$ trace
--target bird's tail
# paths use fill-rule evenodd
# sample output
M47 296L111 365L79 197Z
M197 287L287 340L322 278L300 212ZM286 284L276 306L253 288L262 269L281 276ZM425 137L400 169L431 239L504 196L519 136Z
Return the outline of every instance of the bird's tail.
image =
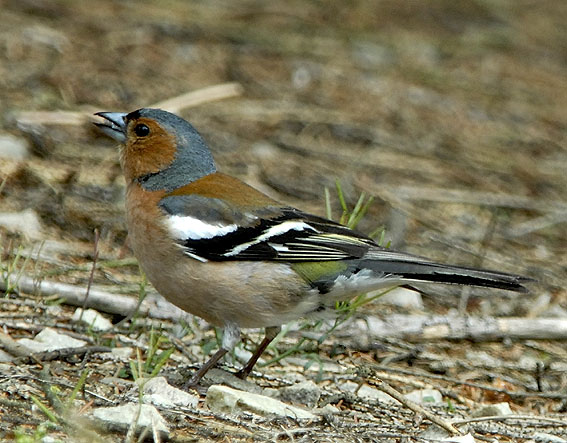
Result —
M535 281L529 277L495 271L458 266L448 265L432 262L424 258L394 251L380 249L369 253L365 258L363 267L372 268L375 272L387 275L393 280L398 280L405 283L414 282L423 282L474 286L496 288L525 293L529 290L522 284Z

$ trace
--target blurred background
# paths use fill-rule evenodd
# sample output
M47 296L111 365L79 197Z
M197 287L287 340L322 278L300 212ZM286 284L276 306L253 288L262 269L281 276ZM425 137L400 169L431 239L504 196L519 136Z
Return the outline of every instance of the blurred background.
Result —
M140 275L127 245L123 213L123 183L116 144L96 131L91 122L95 111L129 111L174 100L181 116L192 122L209 143L221 171L237 176L279 200L325 216L325 188L329 189L334 219L342 214L334 186L338 179L351 208L362 192L375 200L358 229L366 234L383 226L392 247L446 262L523 274L537 279L527 296L494 291L428 288L422 306L375 306L365 310L384 317L401 312L422 314L567 318L567 2L550 0L396 0L343 2L295 0L277 2L247 1L0 0L0 238L2 279L28 258L27 276L76 285L81 297L90 279L95 228L101 234L97 247L99 265L93 277L95 287L137 295L141 292ZM492 383L497 394L484 396L466 386L457 393L475 401L509 401L498 389L510 387L510 368L526 355L531 363L518 377L520 389L565 391L565 369L555 370L552 381L533 381L537 362L566 361L564 343L505 343L455 345L450 341L432 341L421 347L380 342L360 351L373 361L395 361L404 370L419 363L426 370ZM1 321L11 321L8 331L15 337L32 336L46 324L69 325L73 308L30 307L6 296ZM567 399L558 395L555 402L515 400L514 409L539 413L567 410ZM497 378L493 367L478 369L489 356L510 360ZM421 426L411 414L403 426ZM192 347L194 365L205 359ZM117 372L98 364L92 371ZM213 331L207 331L212 347L216 345ZM187 345L203 338L196 332Z

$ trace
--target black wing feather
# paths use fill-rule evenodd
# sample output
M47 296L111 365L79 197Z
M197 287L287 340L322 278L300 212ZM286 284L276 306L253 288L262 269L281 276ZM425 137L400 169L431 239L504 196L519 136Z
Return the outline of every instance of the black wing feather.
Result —
M237 230L209 238L190 239L190 238L178 239L178 243L193 255L212 261L243 260L276 260L292 262L322 260L339 260L347 258L361 258L371 246L376 246L372 240L339 224L323 218L308 214L291 207L273 207L263 208L255 213L250 213L236 209L231 205L219 200L190 195L186 196L165 197L160 203L161 208L167 215L189 216L210 223L236 224L240 226ZM282 233L277 233L260 240L269 230L287 222L296 222L305 224L305 229L290 229Z

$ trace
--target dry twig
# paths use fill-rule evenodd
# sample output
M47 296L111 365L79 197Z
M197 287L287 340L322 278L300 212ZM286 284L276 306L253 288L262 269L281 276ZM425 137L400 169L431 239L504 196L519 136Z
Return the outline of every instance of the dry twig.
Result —
M459 425L466 424L470 423L488 421L496 421L517 420L539 422L546 422L563 426L567 426L567 421L561 420L555 418L539 416L523 415L517 415L511 414L513 415L486 416L482 417L477 417L465 419L455 420L452 424Z
M85 296L84 288L80 286L48 281L38 281L26 275L20 277L17 283L20 291L32 294L39 294L43 296L57 296L64 299L66 303L76 306L82 306ZM89 296L87 306L102 312L117 314L123 314L131 312L137 308L137 302L134 297L120 294L112 293L100 288L93 287L89 292ZM188 314L168 302L156 293L147 296L142 303L140 309L140 314L160 319L178 320L188 318ZM0 290L5 290L6 283L0 280ZM10 277L7 284L15 285L15 281Z
M393 372L412 376L445 381L453 384L471 387L506 395L513 399L516 398L520 399L533 397L534 398L542 398L558 400L567 399L567 394L548 392L533 392L511 391L506 389L489 386L478 383L460 380L452 377L435 374L432 374L421 371L412 371L404 369L392 367L387 367L378 365L374 365L374 369L378 371Z
M71 356L79 356L87 354L96 353L111 352L112 348L104 346L89 346L87 347L81 347L58 349L53 351L49 351L34 353L30 353L30 355L22 356L17 361L23 363L44 362L65 359Z
M414 200L448 203L460 203L471 204L481 206L492 206L519 209L537 210L545 213L563 211L567 210L566 203L562 201L549 201L538 198L492 192L485 192L465 190L428 187L399 186L393 187L381 186L373 190L387 201Z
M160 108L175 113L187 108L197 106L206 103L238 96L243 93L243 87L237 83L225 83L207 87L158 102L147 107ZM89 107L82 111L24 111L19 113L16 117L16 121L19 127L24 128L53 125L81 126L87 122L92 121L94 112L98 110L93 107Z
M410 410L425 417L433 423L444 429L453 435L462 435L460 431L455 428L452 424L417 404L409 400L402 394L398 391L376 376L376 373L367 366L358 368L359 376L363 378L368 384L373 386L394 398Z
M548 318L534 318L508 317L504 318L492 317L464 317L413 315L405 315L395 314L383 319L375 316L370 316L361 321L358 326L365 334L369 334L374 337L395 337L414 342L419 342L435 340L472 340L476 342L489 341L498 341L504 339L520 340L533 339L563 340L567 338L567 323L564 319ZM348 336L352 336L352 329L347 331Z

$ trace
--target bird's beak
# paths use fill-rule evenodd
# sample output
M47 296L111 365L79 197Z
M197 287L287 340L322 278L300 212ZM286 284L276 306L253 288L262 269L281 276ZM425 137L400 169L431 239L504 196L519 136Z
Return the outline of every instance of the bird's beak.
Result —
M102 132L120 142L126 142L126 113L112 112L98 112L94 115L101 117L106 120L104 123L95 122L94 124L102 130Z

